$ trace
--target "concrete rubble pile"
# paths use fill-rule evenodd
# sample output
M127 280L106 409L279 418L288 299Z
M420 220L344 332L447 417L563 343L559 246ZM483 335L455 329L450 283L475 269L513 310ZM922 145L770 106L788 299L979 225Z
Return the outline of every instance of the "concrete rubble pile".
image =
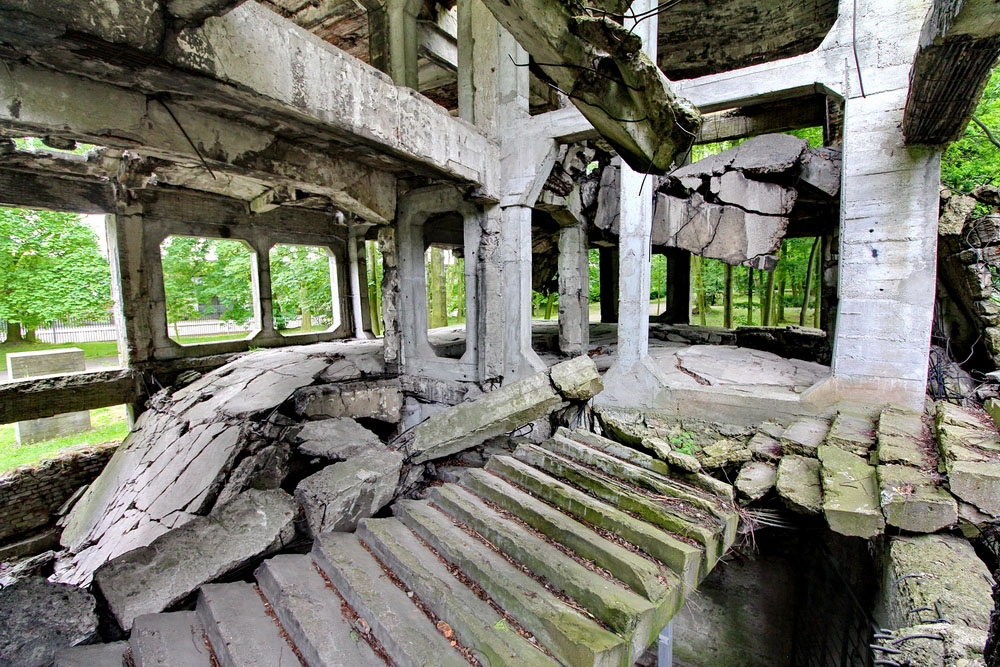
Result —
M399 380L383 380L380 356L368 349L331 344L251 353L201 377L185 387L159 393L103 473L81 497L68 516L62 538L67 549L57 566L54 585L94 599L79 587L92 583L123 631L147 632L148 617L190 600L200 588L304 541L332 531L354 531L360 520L374 515L402 494L420 488L436 460L457 455L526 424L547 418L554 411L590 399L603 388L594 363L583 355L466 402L444 408L388 444L358 420L389 433L398 430L404 401ZM20 645L12 654L23 655L30 640L18 635L10 640Z
M939 401L934 420L917 411L893 405L880 409L857 405L841 407L831 418L801 417L784 426L773 421L748 427L684 420L636 410L598 408L596 412L603 429L618 440L652 453L673 466L693 472L707 472L733 479L740 504L757 507L781 506L797 514L823 516L832 531L845 535L872 539L889 529L928 534L955 528L970 538L979 534L981 528L1000 519L1000 434L987 415Z
M802 187L832 200L840 190L840 151L829 148L809 148L807 140L784 134L770 134L752 138L735 147L674 170L663 181L658 189L652 226L652 245L683 249L702 256L720 260L733 265L742 264L771 271L777 263L776 252L787 229Z

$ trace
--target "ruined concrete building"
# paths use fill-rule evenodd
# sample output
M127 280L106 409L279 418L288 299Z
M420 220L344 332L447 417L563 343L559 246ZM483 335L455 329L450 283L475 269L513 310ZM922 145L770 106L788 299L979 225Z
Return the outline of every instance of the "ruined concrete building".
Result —
M113 455L88 461L87 476L71 488L40 468L0 479L3 560L27 556L0 593L0 664L35 665L630 665L749 665L983 665L1000 651L987 643L1000 513L1000 437L991 419L973 406L926 402L936 295L942 150L964 130L1000 51L1000 10L993 0L679 0L581 3L546 0L0 0L0 204L105 215L122 368L0 384L0 424L127 403L133 430ZM690 325L691 256L770 270L783 238L820 237L820 327L728 330ZM245 339L183 346L169 335L160 243L176 235L237 240L251 250L253 329ZM269 250L277 243L328 249L335 295L330 329L288 338L276 325ZM464 259L464 326L429 329L426 250L445 247ZM952 338L972 347L968 321L999 328L988 272L975 294L941 310ZM955 285L1000 239L998 231L954 263L972 203L942 235ZM558 326L532 321L532 289L546 284L558 292ZM666 311L650 318L651 255L667 257ZM601 322L590 322L588 250L600 250ZM369 303L365 241L377 241L384 274L379 297ZM693 162L691 146L750 137L726 151ZM819 127L824 141L817 147L786 132ZM21 137L37 137L54 150L25 149ZM80 143L97 146L82 156L58 151Z

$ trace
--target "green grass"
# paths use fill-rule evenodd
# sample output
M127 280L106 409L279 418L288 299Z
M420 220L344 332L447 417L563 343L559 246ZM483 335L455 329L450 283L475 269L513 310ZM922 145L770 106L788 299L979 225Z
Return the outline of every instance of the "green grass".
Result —
M76 347L83 350L86 359L109 357L116 357L118 354L117 341L101 341L99 342L85 342L79 343L71 342L54 344L41 342L31 343L24 343L0 344L0 369L6 370L6 354L12 353L60 349Z
M244 339L248 336L248 332L238 332L234 333L221 334L201 336L188 336L176 337L172 335L169 337L176 342L183 345L189 345L215 342Z
M31 464L57 455L60 451L75 446L99 444L109 442L120 442L128 433L125 406L120 405L90 411L93 430L86 432L22 446L16 444L13 424L0 425L0 473L7 471L22 465Z

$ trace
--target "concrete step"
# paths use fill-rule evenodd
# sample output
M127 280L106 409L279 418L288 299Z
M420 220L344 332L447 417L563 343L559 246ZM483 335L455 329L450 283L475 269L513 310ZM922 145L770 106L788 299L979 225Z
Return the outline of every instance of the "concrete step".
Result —
M506 456L493 456L487 464L486 469L539 498L588 523L617 535L668 566L680 579L685 593L695 588L701 578L703 555L703 549L687 542L649 523L639 520L611 505L596 499L512 457Z
M812 457L817 457L817 448L823 443L830 429L830 423L820 418L804 417L794 422L784 431L779 439L782 447L782 452L785 456L789 454Z
M954 497L939 484L931 472L904 465L892 464L876 466L880 499L883 513L887 524L908 531L918 533L933 533L955 524L958 520L958 505Z
M449 515L474 530L514 561L528 568L535 576L544 580L557 591L571 598L630 644L631 655L638 656L658 634L661 627L654 627L655 607L649 601L615 581L604 577L583 565L541 537L513 521L506 519L469 491L454 484L447 484L430 490L429 500Z
M902 464L930 470L936 468L938 459L936 451L928 425L924 423L923 413L905 408L891 406L883 409L879 417L877 432L877 450L873 463L884 464Z
M401 500L393 507L397 517L433 547L441 557L460 570L473 581L498 605L505 610L524 628L533 635L562 663L583 667L598 665L625 665L629 658L629 647L622 639L556 596L540 583L504 558L481 541L456 526L451 519L425 501Z
M884 532L885 524L879 501L879 487L875 468L867 464L866 460L837 447L822 444L817 451L820 462L820 472L822 484L822 506L824 514L831 529L844 535L869 538Z
M112 643L78 646L63 649L57 652L52 663L52 667L122 667L128 647L127 642L120 641Z
M209 667L212 658L205 641L205 634L200 620L194 611L181 611L170 613L147 614L137 617L134 622L129 642L135 667Z
M210 641L212 649L222 667L272 667L276 665L296 665L298 659L291 647L282 637L278 622L268 614L260 595L254 586L241 582L225 584L211 584L203 586L199 590L196 611Z
M561 433L557 433L554 437L545 442L541 446L564 457L572 459L598 469L612 476L649 492L683 501L694 507L714 515L724 530L724 539L728 547L734 541L740 517L732 505L727 506L718 496L673 478L671 474L662 474L645 469L575 440Z
M661 528L696 542L704 547L704 573L710 571L724 551L722 528L717 525L714 517L683 502L654 498L650 493L643 493L614 477L607 475L535 445L521 445L513 452L516 458L553 476L567 481L571 484L615 506L632 513Z
M467 667L468 663L458 650L452 646L431 621L398 586L393 583L381 566L364 547L354 533L328 532L319 534L313 543L312 558L352 609L366 622L375 638L380 642L391 660L400 667L420 667L424 665L439 665L443 667Z
M556 431L556 435L590 446L617 458L662 476L679 480L716 496L731 506L735 503L733 486L704 473L687 471L621 443L581 429L571 430L561 427Z
M462 644L470 648L483 665L523 665L527 667L554 667L558 663L508 626L503 617L449 571L445 564L422 543L411 530L395 518L383 519L364 519L359 525L357 534L367 547L440 619L450 626Z
M505 481L497 475L482 469L469 469L460 476L460 482L475 493L514 515L552 540L572 550L580 556L605 569L656 605L669 607L671 616L681 606L683 595L675 575L667 569L603 537L590 528Z
M825 444L838 447L861 457L867 457L870 450L875 446L875 425L873 419L866 414L844 410L840 410L837 414L832 423L825 439Z
M258 584L291 640L311 667L351 667L384 663L367 643L354 632L348 620L344 618L341 599L327 584L308 555L287 554L274 557L261 565L255 573Z

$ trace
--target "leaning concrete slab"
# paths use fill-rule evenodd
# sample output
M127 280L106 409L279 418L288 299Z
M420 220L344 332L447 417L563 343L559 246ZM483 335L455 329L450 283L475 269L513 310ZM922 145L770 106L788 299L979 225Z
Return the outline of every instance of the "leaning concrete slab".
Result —
M414 429L412 440L401 447L414 464L450 455L478 444L540 418L565 405L568 400L588 400L602 387L594 362L585 355L553 366L551 370L540 372L504 386L473 401L457 405L435 414Z
M787 505L792 510L807 514L817 514L821 511L822 495L822 484L820 478L820 464L818 460L797 455L787 455L782 457L778 465L776 481L776 489Z
M138 615L159 612L188 595L200 586L215 579L257 557L273 551L287 544L294 535L294 520L298 511L290 497L280 490L266 491L248 490L235 500L209 516L197 518L155 540L149 545L124 554L98 569L94 578L120 625L127 630Z

